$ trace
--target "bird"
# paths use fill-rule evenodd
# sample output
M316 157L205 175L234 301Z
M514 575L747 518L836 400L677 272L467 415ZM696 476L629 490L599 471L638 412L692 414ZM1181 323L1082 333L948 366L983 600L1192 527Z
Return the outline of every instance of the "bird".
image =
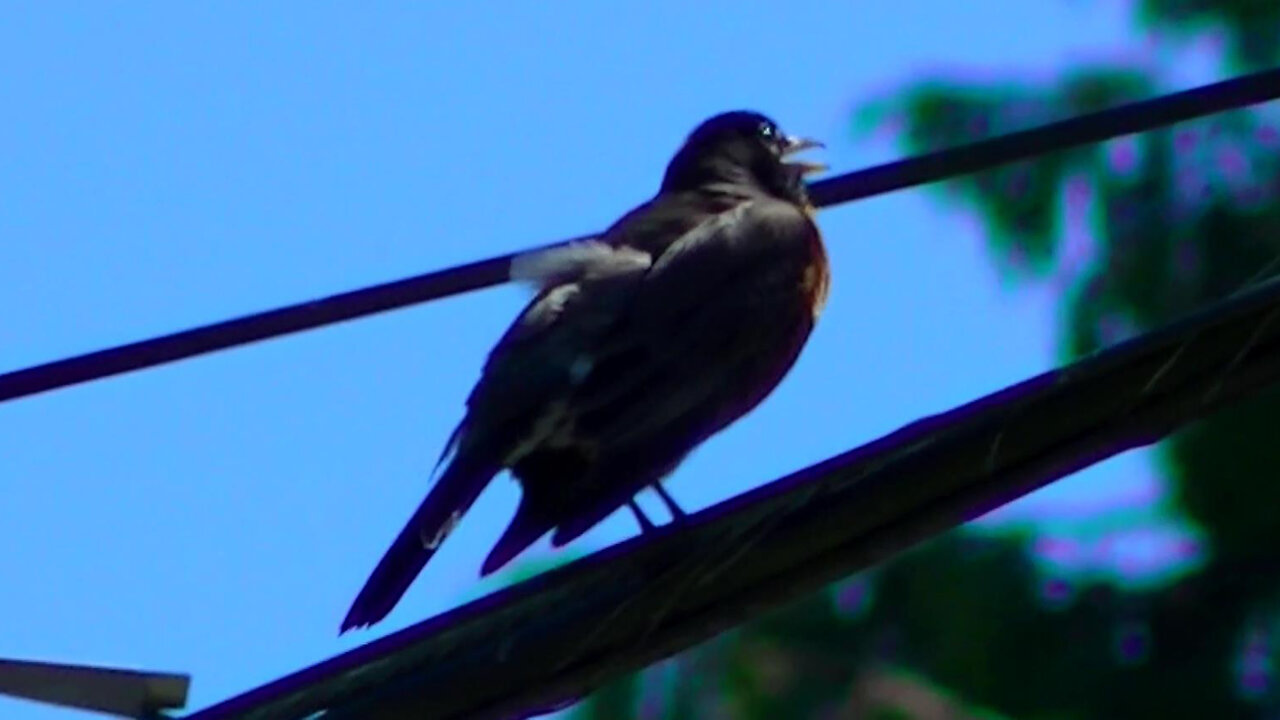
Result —
M661 484L696 447L758 406L791 370L823 310L831 284L828 260L805 180L828 166L794 157L797 152L825 146L817 140L784 134L775 120L751 109L716 114L697 125L670 159L655 195L625 214L594 239L515 257L509 275L534 287L534 296L493 347L435 470L437 481L374 569L344 618L339 632L371 626L386 617L491 480L505 470L517 480L523 493L513 518L481 566L481 577L498 570L551 531L553 547L564 546L621 508L630 508L644 534L657 528L633 499L648 488L656 491L676 524L687 516Z

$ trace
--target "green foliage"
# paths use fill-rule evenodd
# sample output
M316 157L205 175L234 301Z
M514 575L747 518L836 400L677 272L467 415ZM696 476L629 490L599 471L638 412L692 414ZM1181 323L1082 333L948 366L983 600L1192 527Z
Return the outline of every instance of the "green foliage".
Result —
M1064 305L1064 348L1068 357L1092 352L1139 332L1153 329L1276 272L1280 264L1280 168L1274 156L1276 127L1255 110L1228 114L1012 167L1058 195L1070 177L1089 190L1093 250L1076 271ZM1053 623L1039 624L1011 594L1001 606L1022 630L1013 636L1042 638L1081 654L1048 674L1070 678L1076 697L1094 696L1095 705L1077 708L1087 717L1248 717L1262 712L1262 706L1247 703L1233 674L1250 613L1273 611L1278 564L1269 561L1280 545L1280 525L1275 522L1280 486L1272 480L1280 459L1275 420L1280 414L1280 394L1272 393L1189 429L1161 448L1178 509L1199 523L1214 552L1210 563L1184 583L1213 601L1164 603L1177 590L1166 588L1153 597L1127 596L1131 625L1152 651L1143 661L1098 673L1099 638L1073 643L1056 633L1079 620L1068 613ZM1056 88L1038 91L931 81L906 91L904 143L915 150L970 141L1019 128L1009 122L1010 108L1038 108L1040 122L1150 94L1149 83L1127 68L1073 70ZM1013 232L1007 218L1030 212L1026 194L975 178L958 181L965 206L983 216L997 261L1007 264L1031 256L1028 275L1039 278L1065 270L1057 219L1034 219ZM1247 65L1257 38L1273 38L1280 27L1280 3L1144 2L1142 20L1161 29L1181 19L1226 23L1237 63ZM1063 688L1035 681L1008 688L1001 679L989 684L939 663L935 654L930 676L973 697L1028 717L1047 707L1070 707ZM993 641L993 666L1032 667L1022 646L1001 646ZM1242 571L1257 576L1243 588L1231 579ZM985 583L998 582L999 570L974 573ZM935 646L943 632L935 628L925 634ZM961 654L970 660L984 657L973 649Z
M628 675L610 683L593 694L588 702L575 707L571 712L571 717L575 720L623 720L636 717L639 708L641 675Z
M927 81L916 84L896 98L869 106L862 114L860 125L867 129L888 124L902 127L902 144L913 153L922 153L1014 132L1149 95L1151 83L1137 71L1108 68L1087 68L1074 71L1057 89L1049 93L1026 84L967 85L946 81ZM980 213L989 231L996 263L1009 279L1043 276L1054 267L1060 248L1060 200L1065 180L1083 169L1093 155L1093 148L1063 151L1031 161L1016 163L942 183L939 187L952 198Z
M1134 718L1257 718L1274 716L1280 707L1269 673L1274 662L1280 577L1280 397L1277 391L1192 426L1161 447L1161 469L1172 490L1172 511L1194 520L1210 551L1205 562L1154 586L1120 587L1072 574L1052 574L1032 560L1028 535L982 537L963 531L937 539L882 566L676 657L648 678L666 690L654 699L631 677L599 693L577 710L579 720L819 718L823 720L1010 717L1025 720L1128 720ZM1274 114L1255 108L1054 155L939 184L931 192L984 221L992 257L1006 278L1027 282L1069 279L1062 301L1062 352L1069 359L1153 329L1280 270L1280 134ZM918 82L860 114L863 130L892 126L909 153L952 146L1155 95L1158 82L1134 67L1096 65L1074 69L1052 83L978 83L936 78ZM1255 68L1280 62L1280 1L1276 0L1133 0L1137 24L1166 38L1220 34L1227 67ZM1068 247L1063 227L1087 219L1089 247Z
M1276 443L1280 432L1280 393L1271 392L1244 405L1224 411L1210 421L1193 426L1164 448L1167 471L1173 480L1177 499L1186 512L1203 526L1211 529L1216 554L1225 560L1244 562L1252 561L1265 572L1280 575L1280 525L1277 521L1277 509L1280 505L1280 446Z
M1235 68L1258 69L1271 66L1280 61L1280 4L1272 0L1142 0L1138 5L1138 16L1142 24L1151 28L1184 37L1193 36L1208 31L1215 32L1226 41L1229 61Z

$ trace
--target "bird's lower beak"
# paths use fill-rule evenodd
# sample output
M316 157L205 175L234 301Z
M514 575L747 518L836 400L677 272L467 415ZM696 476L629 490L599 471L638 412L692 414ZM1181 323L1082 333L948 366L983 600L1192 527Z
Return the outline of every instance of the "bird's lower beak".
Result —
M825 148L825 144L813 139L790 136L786 138L782 156L785 158L802 151L815 148ZM800 170L801 175L823 172L829 169L828 164L803 160L789 161L787 164Z

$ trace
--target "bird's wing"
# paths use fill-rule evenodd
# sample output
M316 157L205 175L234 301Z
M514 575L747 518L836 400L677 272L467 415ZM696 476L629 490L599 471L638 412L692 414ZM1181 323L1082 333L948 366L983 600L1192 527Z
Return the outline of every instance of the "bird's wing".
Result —
M793 205L767 198L739 204L686 233L658 257L637 287L625 324L617 328L607 350L574 392L572 407L601 442L623 442L681 417L736 380L723 374L738 358L771 351L778 338L791 332L791 327L774 327L793 315L792 308L802 293L795 281L811 258L817 230L804 212Z
M600 262L580 267L572 279L552 272L558 283L541 291L495 346L468 401L468 412L457 432L458 446L474 445L509 462L577 422L594 443L626 442L630 436L642 435L699 405L719 385L714 378L692 385L685 379L720 364L724 352L753 351L748 346L721 347L725 330L768 319L740 315L768 313L776 295L794 296L791 280L799 273L797 266L807 261L817 232L808 216L795 205L759 197L714 214L701 213L702 220L673 241L661 237L676 221L669 216L689 217L688 204L653 205L601 239L621 252L634 253L637 245L660 249L656 259L639 252L643 262ZM655 392L679 384L680 393Z
M564 506L552 544L565 544L611 514L642 488L662 478L695 446L754 408L777 386L797 357L813 326L815 298L803 282L813 263L825 263L816 227L802 209L780 202L756 200L684 236L652 266L636 295L627 331L644 350L643 361L603 368L584 383L573 403L583 429L611 452L602 453L591 477L564 497Z
M738 203L721 212L708 212L708 203L661 196L624 217L597 242L578 249L555 249L544 256L522 259L517 265L525 280L549 280L495 346L468 401L468 415L459 427L458 440L485 443L504 456L543 438L567 411L578 414L625 400L655 370L666 366L671 356L680 352L683 341L664 342L672 337L687 340L699 321L707 321L702 307L723 285L743 276L767 284L771 266L783 274L802 250L798 244L813 228L805 213L787 203L762 198ZM713 202L709 207L717 210L729 204Z
M554 411L552 400L573 374L573 354L593 344L593 339L609 324L651 262L649 255L637 251L595 243L521 258L514 269L525 279L543 288L499 342L469 403L472 409L446 445L439 464L447 463L431 490L388 549L358 595L341 626L342 631L378 622L394 607L447 536L520 443L536 440L540 421Z
M698 443L750 409L774 388L797 354L813 323L799 283L817 240L817 230L801 208L770 199L756 197L717 214L702 213L702 222L673 240L636 233L632 225L629 239L666 247L642 276L628 276L625 291L605 301L591 288L563 291L579 304L566 304L551 321L494 356L481 392L496 405L501 397L493 380L510 368L512 384L530 390L530 358L561 352L539 377L557 382L536 385L543 394L537 416L522 415L521 426L538 428L523 447L515 469L524 486L520 509L485 563L483 573L501 566L550 529L559 527L553 542L561 542L597 523L645 486L661 478ZM586 460L573 471L565 453ZM571 335L578 343L552 341L557 332L564 341ZM587 316L590 336L579 332Z
M557 411L557 403L566 396L583 370L585 359L594 356L603 339L632 302L635 291L653 261L650 255L633 249L592 242L587 248L554 249L543 256L523 257L517 265L521 279L542 287L494 347L482 369L481 378L467 399L467 413L445 453L470 445L505 462L521 447L538 441Z

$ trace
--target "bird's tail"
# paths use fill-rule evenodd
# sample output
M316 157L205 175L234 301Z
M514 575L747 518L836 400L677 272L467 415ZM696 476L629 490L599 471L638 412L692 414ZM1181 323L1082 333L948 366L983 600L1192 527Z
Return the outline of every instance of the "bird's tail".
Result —
M541 448L522 457L512 468L513 475L520 480L523 490L515 516L482 565L481 575L486 576L503 567L557 525L555 518L562 516L570 499L564 495L568 491L570 495L592 465L589 454L580 447Z
M499 539L481 566L481 577L486 576L500 569L533 544L554 527L555 523L530 502L527 492L522 497L521 502L513 519L504 533Z
M477 499L490 480L501 468L493 461L480 461L460 453L451 462L385 554L356 598L341 625L340 634L354 628L370 626L380 621L392 610L456 524Z

